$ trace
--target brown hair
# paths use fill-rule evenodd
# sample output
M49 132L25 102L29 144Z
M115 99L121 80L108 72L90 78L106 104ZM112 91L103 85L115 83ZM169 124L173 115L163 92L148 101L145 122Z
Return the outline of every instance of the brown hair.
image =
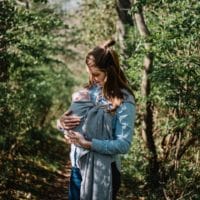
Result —
M121 90L121 89L125 89L128 90L133 96L133 91L129 88L127 79L126 78L124 73L120 67L119 60L117 53L110 47L115 44L115 40L112 39L105 42L101 45L97 46L88 53L86 57L86 63L88 67L96 67L100 70L106 73L107 79L106 83L103 87L103 93L104 97L110 100L115 108L120 105L121 102L123 98L123 94ZM90 85L92 85L92 81L90 79Z

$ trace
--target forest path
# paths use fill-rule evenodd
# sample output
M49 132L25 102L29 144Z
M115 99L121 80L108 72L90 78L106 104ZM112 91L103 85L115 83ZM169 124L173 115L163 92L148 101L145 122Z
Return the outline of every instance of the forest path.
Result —
M43 200L68 200L68 192L69 184L70 174L71 166L70 161L66 161L68 162L64 165L62 170L57 171L55 175L54 174L54 179L51 184L47 191L46 192L46 198Z

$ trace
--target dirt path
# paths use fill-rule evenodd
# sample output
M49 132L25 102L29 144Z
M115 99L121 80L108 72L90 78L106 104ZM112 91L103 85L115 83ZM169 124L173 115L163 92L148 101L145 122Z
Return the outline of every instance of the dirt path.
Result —
M53 182L51 183L51 187L49 188L48 189L45 196L46 196L44 200L68 200L68 190L70 174L71 166L70 161L68 161L63 169L63 171L57 171L54 178Z

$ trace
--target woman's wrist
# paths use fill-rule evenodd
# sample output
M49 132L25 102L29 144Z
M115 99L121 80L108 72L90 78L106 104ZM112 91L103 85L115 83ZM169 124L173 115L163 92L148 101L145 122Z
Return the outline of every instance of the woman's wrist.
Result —
M92 143L92 142L85 139L81 142L80 146L81 145L83 148L90 149L91 149Z

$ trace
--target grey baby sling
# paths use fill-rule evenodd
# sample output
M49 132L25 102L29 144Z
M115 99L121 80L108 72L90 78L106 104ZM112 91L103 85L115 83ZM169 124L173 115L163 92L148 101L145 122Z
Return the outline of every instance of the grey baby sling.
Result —
M112 175L111 170L112 156L98 153L93 151L80 148L79 166L82 178L80 196L80 200L112 200ZM109 140L113 139L112 136L112 119L113 117L111 113L107 111L106 106L95 105L89 101L79 101L72 103L70 108L74 114L81 116L83 119L80 124L75 130L83 133L86 138L91 139L93 138L103 140Z

